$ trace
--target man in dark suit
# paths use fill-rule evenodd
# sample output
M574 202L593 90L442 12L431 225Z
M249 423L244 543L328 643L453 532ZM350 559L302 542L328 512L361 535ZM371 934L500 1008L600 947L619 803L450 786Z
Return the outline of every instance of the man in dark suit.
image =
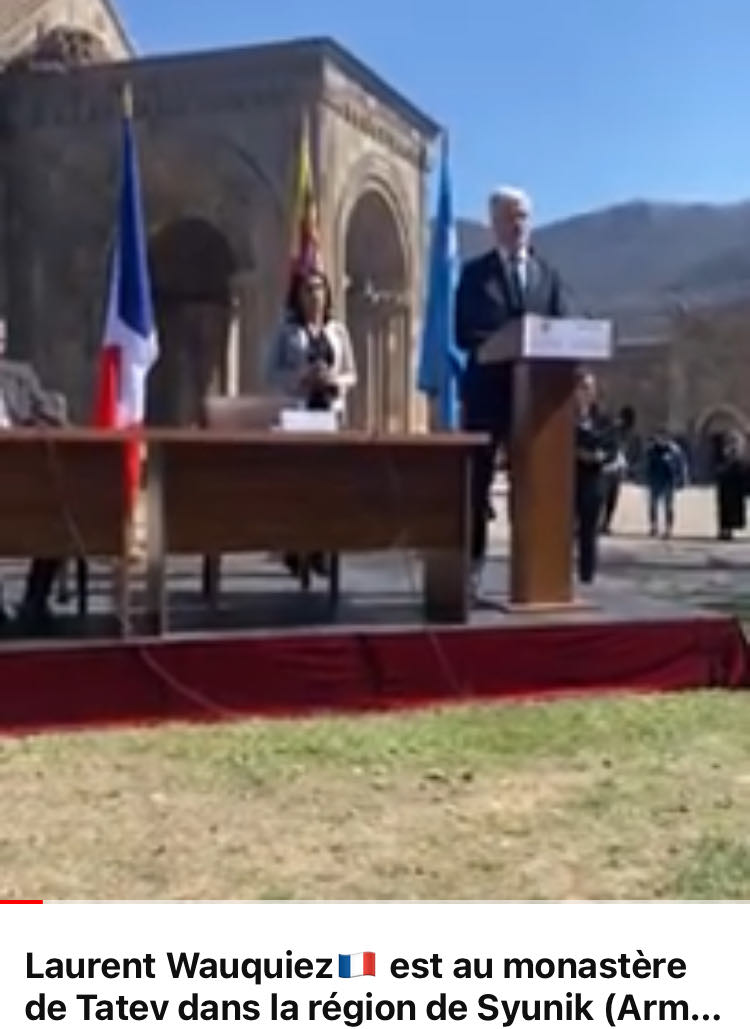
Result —
M0 429L27 427L42 425L56 426L64 423L64 414L54 397L43 390L32 367L27 364L0 358ZM42 629L49 620L48 598L61 564L57 559L39 558L33 560L27 579L25 593L18 615L21 626L31 630Z
M511 364L481 365L478 361L478 351L484 342L511 321L528 313L554 317L564 314L561 283L558 275L532 251L529 241L531 208L529 198L520 190L504 187L494 192L490 199L490 212L496 245L491 251L464 264L458 285L455 309L455 334L457 346L469 354L462 393L464 427L468 431L485 433L491 437L491 444L475 457L472 478L472 561L476 588L486 549L487 525L491 488L499 446L507 447L510 438L513 402Z

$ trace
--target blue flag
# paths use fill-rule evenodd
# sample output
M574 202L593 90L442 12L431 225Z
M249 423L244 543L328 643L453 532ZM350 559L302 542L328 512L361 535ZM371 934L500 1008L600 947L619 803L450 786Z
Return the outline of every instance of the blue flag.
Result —
M440 178L436 215L432 229L428 286L418 376L418 388L436 401L438 424L441 429L456 429L459 420L458 383L464 368L464 355L455 347L453 332L453 311L458 255L452 203L447 140L443 137Z

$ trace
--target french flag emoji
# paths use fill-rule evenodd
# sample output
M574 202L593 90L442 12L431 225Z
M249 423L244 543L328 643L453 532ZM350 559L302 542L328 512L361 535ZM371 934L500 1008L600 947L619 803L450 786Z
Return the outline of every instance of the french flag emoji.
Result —
M364 952L362 953L345 955L339 954L339 978L349 978L365 976L375 976L375 952Z

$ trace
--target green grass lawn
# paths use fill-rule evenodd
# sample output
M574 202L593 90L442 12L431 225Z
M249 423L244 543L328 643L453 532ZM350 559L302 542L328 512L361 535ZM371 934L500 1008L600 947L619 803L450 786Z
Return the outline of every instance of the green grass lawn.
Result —
M750 695L706 691L665 697L604 699L546 704L454 708L402 715L250 723L212 728L182 728L0 740L0 894L8 897L162 899L178 898L241 899L750 898Z

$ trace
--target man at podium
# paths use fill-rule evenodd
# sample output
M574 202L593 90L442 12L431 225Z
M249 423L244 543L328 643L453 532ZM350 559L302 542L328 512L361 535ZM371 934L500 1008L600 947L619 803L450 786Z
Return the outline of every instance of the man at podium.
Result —
M491 437L491 445L476 454L472 479L472 556L474 577L477 582L485 554L491 488L499 446L508 446L512 422L512 364L481 364L477 357L482 344L512 320L529 313L554 318L564 316L561 282L558 274L535 254L530 246L531 202L525 191L503 186L491 194L490 214L496 245L492 250L464 264L457 289L455 311L455 334L457 346L467 352L468 360L463 382L462 398L464 427L467 431L480 432Z

